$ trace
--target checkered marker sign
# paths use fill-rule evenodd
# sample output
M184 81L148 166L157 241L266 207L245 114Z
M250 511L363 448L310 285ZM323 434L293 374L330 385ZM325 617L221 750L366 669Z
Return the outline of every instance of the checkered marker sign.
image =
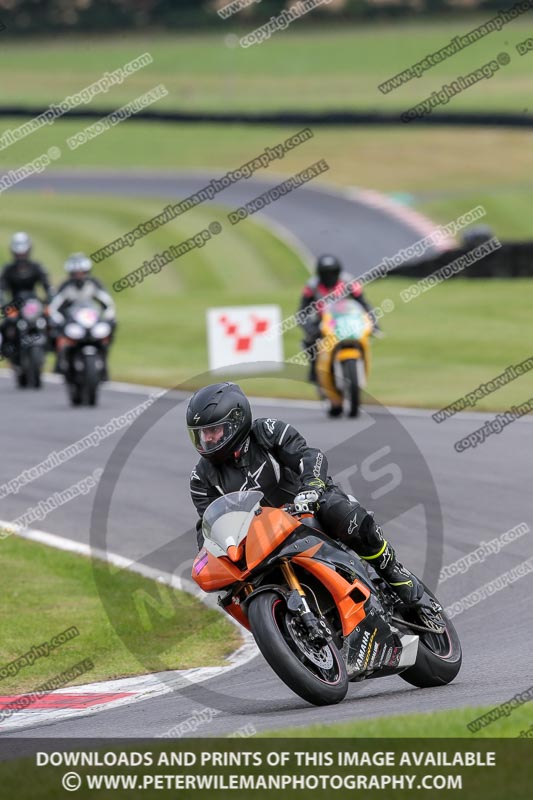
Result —
M278 330L281 319L280 307L275 305L261 305L212 308L207 310L207 328L209 363L209 370L214 371L230 367L240 369L247 372L262 371L262 362L276 362L281 370L283 363L283 346L281 333L272 336L273 331Z

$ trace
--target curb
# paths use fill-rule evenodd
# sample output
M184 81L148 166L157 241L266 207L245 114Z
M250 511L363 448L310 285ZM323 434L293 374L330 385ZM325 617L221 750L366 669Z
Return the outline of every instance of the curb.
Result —
M77 707L55 708L30 708L18 711L4 723L0 722L0 736L6 732L58 721L92 715L102 711L139 702L169 693L186 684L204 682L243 666L257 656L259 652L252 635L227 614L227 619L238 628L244 643L229 657L227 666L201 667L184 670L171 670L162 672L73 686L52 691L46 697L53 697L60 707L62 700L74 698ZM209 608L222 612L213 595L207 595L193 582L153 568L138 564L119 554L109 553L69 539L36 529L21 530L19 526L0 520L0 527L4 526L14 528L17 536L58 549L102 560L121 569L126 569L192 595ZM101 702L95 699L97 695L101 696Z

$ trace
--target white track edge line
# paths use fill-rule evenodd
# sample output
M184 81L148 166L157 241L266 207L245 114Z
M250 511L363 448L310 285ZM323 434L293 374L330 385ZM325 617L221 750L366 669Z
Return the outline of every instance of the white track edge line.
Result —
M191 396L191 392L171 389L160 386L155 386L118 381L109 381L102 386L102 390L111 392L147 396L154 393L166 392L181 399L186 399ZM286 398L267 397L250 395L252 405L291 408L299 408L313 410L323 410L323 403L319 400L313 400ZM362 410L372 414L384 414L391 413L398 417L405 416L427 418L441 409L433 408L420 408L405 406L391 406L367 404L362 406ZM477 410L479 411L460 411L448 419L455 420L467 420L472 419L479 422L482 416L486 417L502 412ZM42 375L44 383L59 384L64 381L61 376L46 373ZM533 415L526 415L514 421L520 423L533 423ZM10 378L10 369L0 369L0 378Z
M259 651L251 634L229 615L224 616L237 627L244 642L227 658L228 664L216 667L200 667L183 670L169 670L159 673L154 673L86 684L80 684L53 691L60 694L65 693L111 691L135 691L135 681L139 684L141 690L146 686L144 693L114 701L112 705L108 704L96 705L86 709L77 709L73 712L66 709L57 710L42 714L37 711L28 712L44 717L42 722L32 718L14 720L9 724L0 726L0 735L11 730L35 727L40 724L91 715L120 706L132 704L171 692L175 686L187 680L193 683L199 683L216 677L243 666L257 656ZM16 536L65 551L102 560L120 569L125 569L192 595L209 608L222 612L214 596L203 592L194 582L157 569L133 562L129 559L116 553L109 553L101 549L38 529L22 529L13 523L0 520L0 527L15 529ZM160 676L164 675L166 682L160 682Z

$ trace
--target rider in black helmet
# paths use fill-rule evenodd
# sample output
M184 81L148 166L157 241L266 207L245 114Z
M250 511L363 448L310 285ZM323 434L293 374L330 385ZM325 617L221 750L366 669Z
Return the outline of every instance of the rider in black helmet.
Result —
M323 255L318 258L316 266L316 275L308 280L303 289L300 302L299 313L306 312L310 305L316 304L316 314L305 313L304 321L300 324L304 331L304 339L301 346L307 351L310 361L310 369L309 378L310 382L316 382L316 371L315 362L316 354L314 345L320 336L320 308L321 302L326 296L335 297L349 297L357 301L371 317L373 322L373 333L379 333L380 329L375 318L375 312L364 296L362 285L351 275L343 271L340 261L334 255Z
M316 267L316 271L318 282L327 288L332 289L339 281L341 273L341 265L339 261L336 257L329 255L324 255L319 257Z
M314 513L328 535L355 550L361 558L368 561L397 594L403 603L420 607L419 613L429 622L438 623L440 606L436 607L415 575L399 563L391 546L384 538L382 529L375 523L372 515L338 488L329 476L326 456L320 450L309 447L303 437L293 426L278 419L264 418L253 420L249 401L237 384L225 382L203 387L191 397L186 414L187 427L192 443L201 457L191 474L190 485L191 497L199 515L197 526L198 547L204 543L201 528L203 513L215 499L231 492L258 489L263 493L262 504L277 507L293 502L298 511Z

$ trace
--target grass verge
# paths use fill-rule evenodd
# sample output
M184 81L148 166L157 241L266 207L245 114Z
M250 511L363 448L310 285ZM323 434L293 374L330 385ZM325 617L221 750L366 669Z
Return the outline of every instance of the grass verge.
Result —
M198 34L150 33L149 44L143 35L35 37L22 50L18 40L2 42L0 66L11 77L4 91L5 102L39 105L58 103L148 50L154 62L94 98L89 107L115 109L162 83L170 93L152 109L249 110L345 109L405 110L429 97L435 91L506 52L511 60L489 79L480 81L435 110L509 110L520 113L530 109L532 52L520 57L515 47L531 35L531 27L525 16L484 37L393 91L384 94L378 87L384 81L448 44L453 38L487 21L484 14L430 20L314 28L299 24L279 33L259 47L239 48L232 29L239 19L220 26L220 32ZM324 157L330 166L327 180L335 184L362 186L411 197L411 202L421 208L434 197L439 221L446 222L479 202L478 192L487 196L490 212L487 220L501 237L531 237L531 132L493 128L425 128L404 124L394 127L332 128L315 126L315 138L270 168L288 175ZM19 167L56 145L63 151L56 167L146 168L232 170L303 126L282 127L222 125L122 123L71 152L65 140L95 121L61 119L0 151L0 167ZM4 118L4 129L18 128L24 119ZM465 194L471 194L475 201L467 207ZM448 206L440 218L440 200ZM244 20L241 34L250 29Z
M74 627L79 631L78 635L51 649L48 656L37 657L31 665L21 666L16 675L9 675L0 681L0 694L12 694L35 690L42 684L85 659L91 659L95 667L68 685L143 674L164 669L183 669L221 664L241 643L235 627L217 612L208 609L191 596L125 570L110 570L106 563L52 548L11 535L1 542L4 573L1 666L4 667L31 650ZM112 626L97 587L105 587L106 602L113 601L113 619L119 622Z
M256 171L256 178L274 178L281 174L289 176L324 158L330 167L325 177L328 184L367 187L397 196L420 209L434 211L436 221L448 222L486 199L488 214L485 220L502 237L531 237L531 133L518 130L483 128L430 129L395 127L336 128L312 126L314 137L270 165L269 169ZM56 146L61 148L61 159L53 163L53 170L71 167L122 169L128 168L201 170L216 174L235 169L262 153L266 147L273 147L306 126L296 125L290 127L225 125L167 124L124 122L71 153L65 140L92 122L60 120L0 152L0 167L16 169ZM16 194L9 190L0 195L0 208L7 213ZM21 125L21 120L5 119L5 128Z
M341 723L330 725L315 725L264 733L262 737L285 738L412 738L422 739L451 738L470 738L475 739L512 738L531 730L531 715L527 705L513 710L511 715L497 721L474 734L467 727L468 723L490 710L491 706L478 706L421 714L399 715L357 720L347 723Z
M511 63L501 67L490 80L485 79L453 98L443 109L511 109L519 112L530 107L532 52L520 57L515 46L531 35L531 24L525 16L486 36L393 91L383 94L378 85L489 19L487 13L470 16L454 16L447 11L446 19L372 24L356 23L349 25L310 28L300 23L276 34L260 46L241 48L235 40L234 30L240 37L252 29L254 24L236 19L220 25L220 31L200 34L158 33L119 35L34 37L21 49L20 40L4 38L0 58L0 68L11 77L2 94L8 103L40 103L58 102L149 50L154 61L94 99L96 107L117 107L163 82L170 93L160 107L209 110L367 108L406 109L428 97L431 92L492 60L505 51Z
M171 387L186 382L194 389L208 368L204 311L211 306L279 303L284 318L294 313L307 271L295 251L257 222L248 220L234 227L226 225L222 234L131 289L116 294L119 327L111 358L111 374L114 379ZM503 372L508 365L527 359L532 352L524 333L530 325L530 280L451 280L442 283L406 305L399 294L412 281L391 277L372 283L366 292L376 307L389 298L395 306L380 322L387 338L372 342L373 358L368 390L381 403L440 408ZM49 266L56 282L62 278L61 264L68 252L81 249L90 252L163 209L165 200L13 194L0 223L0 238L6 238L11 231L23 228L30 217L36 256ZM214 219L226 220L222 208L196 208L94 268L106 286L168 247L170 242L177 243L206 226ZM288 372L240 380L244 388L256 395L316 398L315 389L305 383L303 368L300 381L288 380ZM533 396L533 375L527 374L478 402L477 410L503 410ZM285 358L300 351L300 331L296 327L284 336Z

